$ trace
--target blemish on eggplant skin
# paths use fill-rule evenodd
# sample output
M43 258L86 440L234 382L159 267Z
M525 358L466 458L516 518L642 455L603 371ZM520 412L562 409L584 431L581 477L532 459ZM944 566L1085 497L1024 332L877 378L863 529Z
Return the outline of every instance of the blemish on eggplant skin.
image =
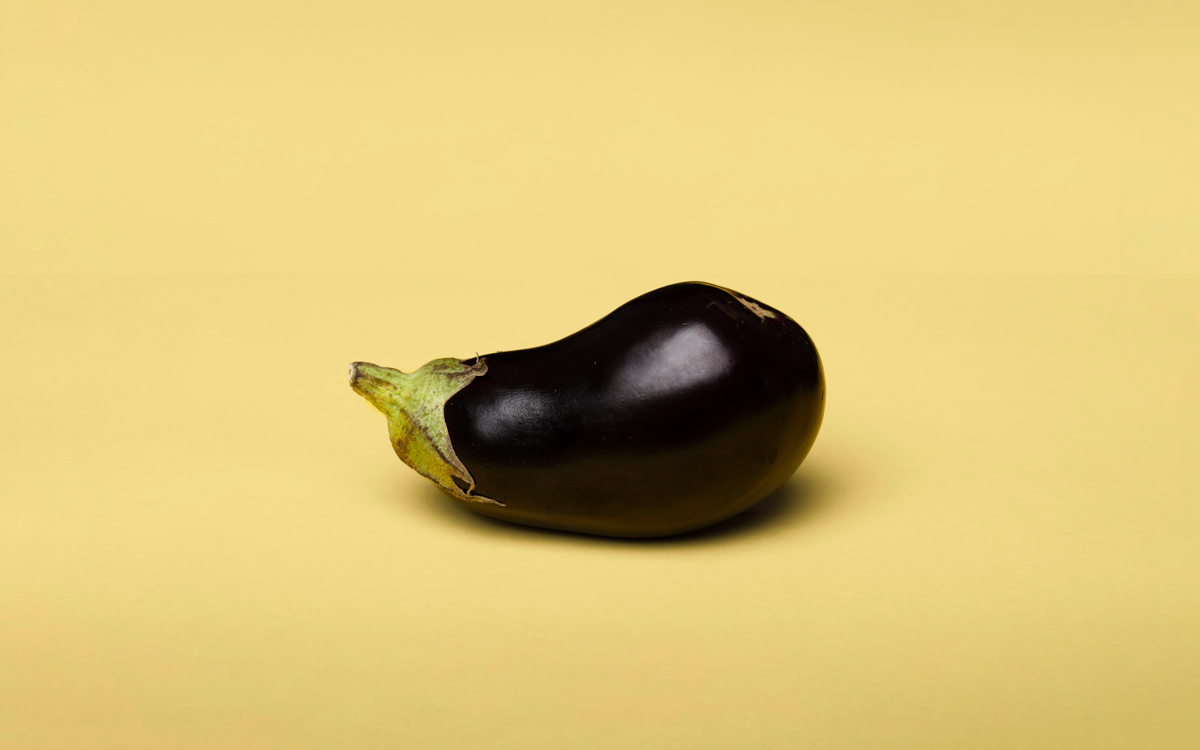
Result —
M735 295L735 298L748 309L761 319L772 318L776 318L776 314L772 311L766 309L755 303Z

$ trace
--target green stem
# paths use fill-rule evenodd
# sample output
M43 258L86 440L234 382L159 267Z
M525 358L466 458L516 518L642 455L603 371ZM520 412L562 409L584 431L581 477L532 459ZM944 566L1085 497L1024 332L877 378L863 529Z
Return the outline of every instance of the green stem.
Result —
M502 504L497 501L474 494L474 480L453 450L444 415L444 408L448 399L488 370L482 357L468 364L456 359L447 358L434 360L411 373L363 362L350 364L349 377L351 387L386 416L392 445L400 459L409 466L459 499L475 502Z

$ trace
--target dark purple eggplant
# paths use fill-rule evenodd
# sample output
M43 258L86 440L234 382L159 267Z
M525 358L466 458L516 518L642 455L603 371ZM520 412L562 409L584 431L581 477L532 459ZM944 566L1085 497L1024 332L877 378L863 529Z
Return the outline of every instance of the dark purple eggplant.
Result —
M388 416L391 441L399 457L470 509L489 516L535 526L620 537L666 536L701 528L744 511L786 482L809 452L821 425L825 400L824 368L808 333L784 313L735 291L694 281L667 286L638 297L585 329L546 346L462 360L438 359L410 374L361 362L350 365L350 385Z

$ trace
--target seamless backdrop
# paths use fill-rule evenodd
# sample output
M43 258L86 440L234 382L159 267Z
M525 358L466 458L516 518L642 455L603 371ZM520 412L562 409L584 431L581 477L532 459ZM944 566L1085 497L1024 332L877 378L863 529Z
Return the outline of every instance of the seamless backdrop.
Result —
M570 267L598 274L622 266L677 277L684 262L718 274L732 261L788 272L1197 272L1200 235L1200 73L1200 7L1184 0L1122 2L851 2L833 3L709 2L532 3L8 2L0 13L2 270L13 272L382 272L443 275L446 262L492 276L570 258Z
M1195 748L1200 741L1200 524L1197 421L1200 417L1200 21L1195 3L276 3L40 3L0 4L0 748L521 748ZM410 370L430 359L536 346L573 332L643 291L684 279L721 283L784 309L812 334L826 365L829 406L815 449L786 487L751 512L707 532L661 541L616 541L502 525L457 509L392 455L383 419L347 387L346 364L361 359Z

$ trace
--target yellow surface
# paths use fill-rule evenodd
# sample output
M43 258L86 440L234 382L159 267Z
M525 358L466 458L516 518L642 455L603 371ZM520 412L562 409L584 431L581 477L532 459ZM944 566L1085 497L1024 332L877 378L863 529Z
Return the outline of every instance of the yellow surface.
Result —
M807 326L825 357L830 396L822 435L785 493L756 516L717 533L661 543L611 541L500 525L460 510L393 456L383 418L346 386L345 364L360 357L410 368L428 357L535 345L583 326L641 288L631 279L579 287L546 278L480 285L447 320L416 326L410 317L453 286L411 291L404 278L30 278L7 280L0 296L4 420L0 425L0 581L0 745L6 748L409 747L431 748L1020 747L1194 747L1200 738L1200 510L1196 489L1199 282L1180 278L755 278L719 279L789 311Z
M761 3L540 5L9 4L0 9L0 433L0 747L5 749L418 748L1196 748L1200 739L1200 275L1200 187L1200 4L830 4L822 11ZM534 346L574 331L643 291L689 278L727 285L789 312L813 335L826 364L829 403L817 446L785 490L751 514L708 534L651 542L609 540L504 526L457 508L392 455L383 418L346 385L346 364L360 359L410 370L431 359Z

